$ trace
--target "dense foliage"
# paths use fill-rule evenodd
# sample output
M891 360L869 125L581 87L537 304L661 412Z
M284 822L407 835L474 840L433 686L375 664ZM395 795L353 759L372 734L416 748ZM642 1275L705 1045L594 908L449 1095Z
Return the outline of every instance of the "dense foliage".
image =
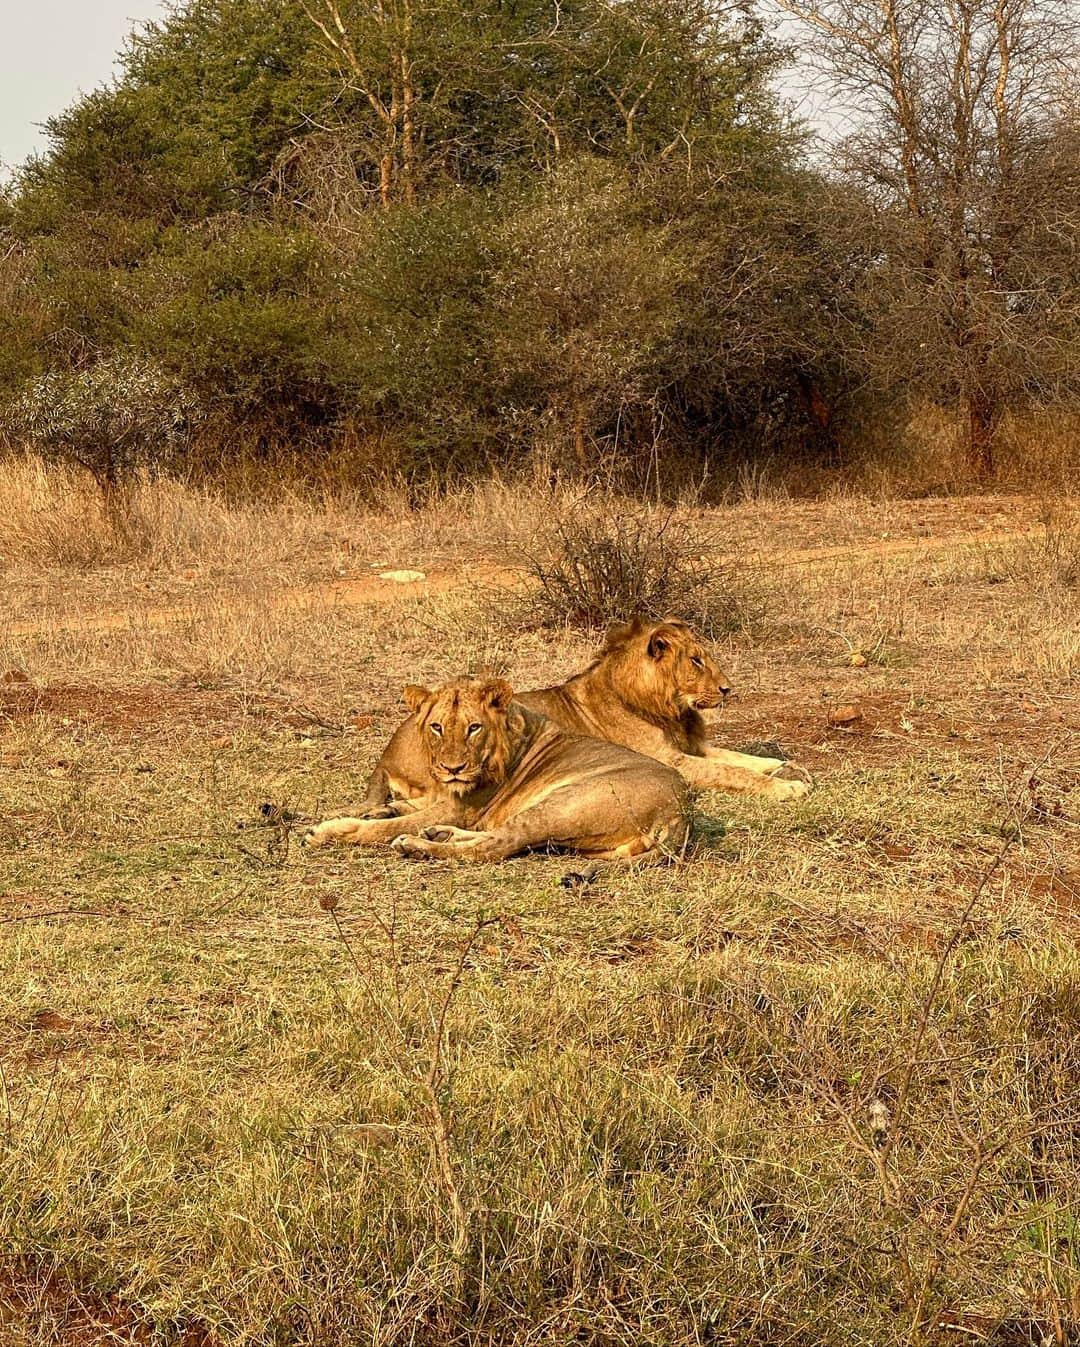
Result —
M100 361L147 361L198 410L175 453L207 461L288 449L314 461L347 444L361 473L439 474L458 464L511 463L538 453L572 466L612 461L632 477L675 482L735 453L837 455L857 418L890 383L895 410L930 387L916 368L891 379L874 359L879 316L902 309L903 287L879 297L891 263L888 208L870 191L811 172L771 90L780 54L753 13L696 0L188 0L130 38L120 77L49 122L49 151L23 166L0 208L0 399L16 403L43 375L81 378ZM1060 228L1053 264L1063 276Z

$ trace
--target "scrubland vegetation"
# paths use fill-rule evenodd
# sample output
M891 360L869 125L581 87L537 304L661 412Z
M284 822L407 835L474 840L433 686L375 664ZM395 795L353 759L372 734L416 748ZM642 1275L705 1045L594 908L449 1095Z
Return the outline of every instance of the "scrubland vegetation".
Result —
M625 568L658 585L649 538L693 540L690 559L718 579L710 598L754 596L753 619L715 630L739 696L719 720L724 744L777 740L817 774L817 791L794 807L703 794L692 856L668 869L563 888L571 863L540 856L481 871L405 863L382 853L300 855L294 839L307 822L350 802L400 712L399 686L483 663L533 687L581 667L596 638L552 619L553 596L523 562L571 511L583 540L610 538L610 499L539 486L515 521L520 492L489 483L394 517L332 502L214 505L192 488L144 483L139 508L169 525L151 550L71 568L57 501L72 484L26 465L3 473L51 528L3 538L10 622L0 641L0 1145L0 1323L12 1343L302 1344L866 1342L1074 1342L1080 1319L1078 1252L1080 749L1075 712L1080 636L1076 516L1026 498L754 500L717 510L686 506L643 513ZM420 562L432 579L418 594L362 578L371 568Z
M447 1347L451 1344L1069 1345L1080 1340L1080 525L1073 493L1080 422L1080 188L1075 21L1056 0L783 0L768 11L695 0L188 0L131 37L119 79L52 119L47 152L18 170L0 200L0 1343L14 1347ZM815 772L816 791L793 806L703 792L689 856L671 867L580 882L557 856L465 871L373 853L298 854L303 827L350 804L402 710L400 686L485 667L535 688L584 665L606 620L640 609L687 616L708 632L738 691L714 729L725 746L776 745ZM790 42L825 100L830 143L813 143L783 103Z
M1076 91L1077 25L1068 0L970 0L947 8L906 0L779 0L770 8L727 8L707 0L533 0L497 5L441 0L191 0L131 36L118 79L50 120L47 151L20 167L0 200L0 410L8 441L87 466L107 491L138 464L257 485L271 470L373 492L389 479L412 491L494 468L615 473L621 488L672 496L692 485L716 498L739 470L819 485L824 474L941 489L993 479L1058 481L1077 462L1080 170ZM794 52L831 129L828 147L813 144L785 104Z

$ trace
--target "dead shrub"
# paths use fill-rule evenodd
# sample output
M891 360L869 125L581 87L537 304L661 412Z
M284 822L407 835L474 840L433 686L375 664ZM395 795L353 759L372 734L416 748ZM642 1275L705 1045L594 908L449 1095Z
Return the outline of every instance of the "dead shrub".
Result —
M1046 520L1042 532L1033 544L1044 574L1051 583L1058 587L1073 590L1080 589L1080 514L1074 514L1070 518L1057 517Z
M559 514L523 551L525 564L537 583L534 599L534 616L545 625L568 625L592 631L637 613L656 619L672 615L688 619L712 637L755 627L763 619L766 607L764 587L754 575L708 547L689 517L676 511L648 509L613 498L598 507L580 504Z
M992 578L1027 584L1036 592L1048 596L1080 597L1080 510L1048 507L1042 516L1040 532L1017 544L996 561L992 569Z

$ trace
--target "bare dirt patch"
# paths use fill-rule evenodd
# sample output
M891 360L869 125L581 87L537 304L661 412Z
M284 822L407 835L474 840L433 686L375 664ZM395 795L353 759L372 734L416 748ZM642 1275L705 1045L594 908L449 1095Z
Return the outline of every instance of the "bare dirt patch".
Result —
M240 694L234 690L208 689L182 685L150 684L113 687L63 683L39 687L27 682L0 688L0 728L33 717L45 717L69 731L77 740L81 729L103 731L120 740L133 741L160 737L178 731L222 736L244 724L299 733L307 729L325 727L316 713L285 698L266 693L256 696ZM224 739L216 746L225 747Z
M44 1266L34 1268L13 1262L0 1269L0 1332L7 1347L16 1347L48 1340L66 1347L151 1347L162 1340L158 1325L119 1296L88 1286L81 1286ZM174 1324L169 1330L169 1347L213 1347L217 1341L208 1328Z

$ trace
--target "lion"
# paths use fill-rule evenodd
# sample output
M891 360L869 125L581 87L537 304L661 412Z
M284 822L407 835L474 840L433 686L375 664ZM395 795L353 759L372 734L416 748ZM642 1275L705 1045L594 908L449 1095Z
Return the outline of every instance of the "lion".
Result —
M812 782L806 770L777 758L758 757L711 746L702 710L721 706L731 690L730 682L710 655L692 625L674 617L651 622L639 617L611 628L599 655L585 670L559 685L515 694L518 703L549 718L564 731L617 744L673 767L692 788L759 794L780 802L805 796ZM359 814L375 818L395 801L407 803L426 793L423 768L417 775L416 730L411 718L399 727L373 771Z
M689 832L687 791L681 775L669 767L608 741L566 734L544 716L514 700L513 688L504 680L459 678L433 691L411 684L403 690L411 715L387 749L377 771L387 772L386 759L417 789L409 798L384 807L380 817L330 819L310 830L304 843L312 847L335 841L358 845L389 843L400 855L456 858L474 862L495 862L535 848L572 851L598 861L649 863L680 852Z

